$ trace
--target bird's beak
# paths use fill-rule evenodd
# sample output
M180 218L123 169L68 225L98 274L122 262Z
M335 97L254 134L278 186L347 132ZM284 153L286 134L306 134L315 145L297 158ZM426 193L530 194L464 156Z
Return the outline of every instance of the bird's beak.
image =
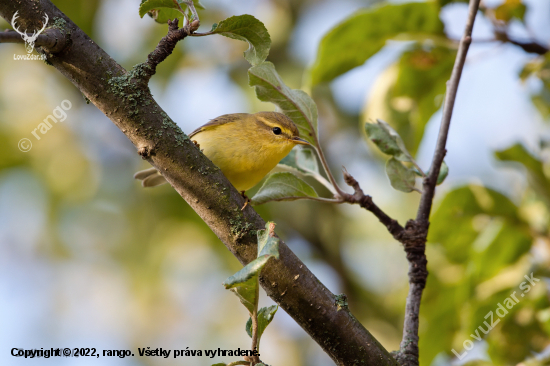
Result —
M298 137L295 137L290 140L296 144L309 145L311 144L307 141L303 139Z

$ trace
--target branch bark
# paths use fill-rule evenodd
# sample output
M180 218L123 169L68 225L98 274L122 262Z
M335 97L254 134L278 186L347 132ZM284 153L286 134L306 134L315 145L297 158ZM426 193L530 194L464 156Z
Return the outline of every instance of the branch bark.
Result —
M15 2L8 0L0 0L0 16L9 20L18 9L21 25L29 28L34 24L39 24L45 12L58 24L63 23L70 40L70 47L66 47L56 54L46 52L48 62L66 77L129 138L142 156L164 175L167 180L213 231L241 263L245 264L256 258L256 242L255 231L265 228L265 221L249 206L241 212L244 200L216 166L203 155L189 139L158 105L142 80L150 71L147 63L141 64L128 72L121 67L66 16L48 0L22 0ZM354 317L347 308L336 305L336 298L308 269L282 241L280 247L280 260L269 262L259 280L269 296L277 302L322 348L339 365L396 365L396 361Z

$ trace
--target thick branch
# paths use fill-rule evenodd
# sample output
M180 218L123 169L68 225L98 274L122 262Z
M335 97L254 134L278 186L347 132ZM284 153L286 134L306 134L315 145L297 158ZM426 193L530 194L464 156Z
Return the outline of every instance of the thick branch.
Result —
M243 265L256 258L257 251L255 231L265 228L265 221L249 206L241 212L244 200L216 166L206 158L156 103L142 79L150 71L145 63L127 72L119 65L48 0L21 0L17 2L0 0L0 16L9 20L18 9L23 26L39 21L46 12L52 19L63 18L70 33L72 45L49 59L52 65L72 82L92 103L112 120L137 148L140 154L165 176L168 181L214 232ZM353 316L348 309L335 303L335 297L309 270L282 241L280 247L280 260L270 262L263 271L260 280L268 295L278 303L330 356L337 365L395 365L395 360Z

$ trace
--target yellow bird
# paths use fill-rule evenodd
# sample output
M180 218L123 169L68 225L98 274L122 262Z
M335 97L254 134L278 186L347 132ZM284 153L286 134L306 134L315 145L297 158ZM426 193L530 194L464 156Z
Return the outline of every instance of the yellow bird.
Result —
M189 137L196 143L203 152L223 173L238 191L243 193L257 184L298 144L309 145L307 141L300 138L298 129L291 119L282 113L274 112L261 112L253 114L241 113L223 115L214 119L191 133ZM141 180L144 187L152 187L166 183L164 178L154 167L136 173L133 178Z

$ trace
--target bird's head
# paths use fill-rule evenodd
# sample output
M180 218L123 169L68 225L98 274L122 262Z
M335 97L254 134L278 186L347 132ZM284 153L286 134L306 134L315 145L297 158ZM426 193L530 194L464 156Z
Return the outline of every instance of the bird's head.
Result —
M286 146L291 148L296 145L300 144L305 145L310 145L310 143L300 137L299 130L292 120L284 114L276 112L260 112L253 115L255 119L255 121L259 135L258 137L270 145L277 146Z

